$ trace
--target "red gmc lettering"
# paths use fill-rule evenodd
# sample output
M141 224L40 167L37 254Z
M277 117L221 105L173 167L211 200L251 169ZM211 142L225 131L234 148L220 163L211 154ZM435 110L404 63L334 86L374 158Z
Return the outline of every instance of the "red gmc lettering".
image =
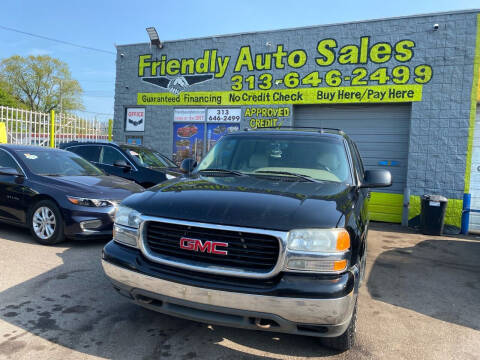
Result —
M225 250L220 250L216 247L228 247L228 243L207 241L203 242L201 240L182 237L180 240L180 248L185 250L211 253L221 255L227 255L229 251Z

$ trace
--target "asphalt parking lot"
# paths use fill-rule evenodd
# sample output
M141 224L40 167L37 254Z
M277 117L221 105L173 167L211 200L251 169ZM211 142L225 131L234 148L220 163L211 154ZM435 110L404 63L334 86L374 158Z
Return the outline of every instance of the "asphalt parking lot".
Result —
M25 230L0 224L0 359L234 359L315 359L319 358L344 359L480 359L480 240L473 237L436 237L420 235L395 225L373 224L369 234L368 277L360 291L357 339L357 345L349 352L340 353L323 348L316 339L280 334L250 331L212 326L174 318L146 310L117 295L103 275L100 263L101 242L69 242L53 247L36 245Z

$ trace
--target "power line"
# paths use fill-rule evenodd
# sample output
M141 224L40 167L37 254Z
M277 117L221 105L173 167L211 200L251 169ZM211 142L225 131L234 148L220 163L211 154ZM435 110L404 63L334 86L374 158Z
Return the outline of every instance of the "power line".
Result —
M88 80L80 79L76 79L77 81L82 82L98 83L102 83L115 84L115 80Z
M86 113L88 113L100 115L113 115L113 113L107 113L95 112L91 111L79 110L74 110L76 111Z
M38 38L45 39L51 41L68 45L89 50L116 55L116 53L111 51L95 48L87 46L80 45L66 41L52 38L41 35L36 34L23 31L17 29L11 28L1 25L0 24L0 28L5 30L19 33L27 35Z

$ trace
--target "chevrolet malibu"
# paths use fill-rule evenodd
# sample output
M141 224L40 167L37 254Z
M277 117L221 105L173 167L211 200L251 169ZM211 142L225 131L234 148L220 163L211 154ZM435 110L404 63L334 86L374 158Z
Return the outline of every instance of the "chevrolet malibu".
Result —
M132 182L118 177L107 175L90 163L74 153L56 149L21 145L0 145L0 221L29 228L34 239L41 244L50 245L62 242L67 238L77 239L108 238L112 235L113 218L118 203L131 194L143 191L142 187Z

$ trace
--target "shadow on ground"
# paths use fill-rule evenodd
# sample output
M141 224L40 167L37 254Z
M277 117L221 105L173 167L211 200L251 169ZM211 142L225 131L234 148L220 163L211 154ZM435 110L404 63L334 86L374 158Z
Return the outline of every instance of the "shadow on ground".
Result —
M131 303L116 293L104 276L100 262L101 242L71 242L56 246L63 249L58 255L63 259L63 264L0 293L0 319L19 328L0 333L0 357L25 358L45 357L44 352L58 350L56 344L79 352L79 358L85 354L117 359L149 359L168 358L191 359L196 358L227 359L239 358L248 359L260 357L270 359L264 353L271 353L289 357L294 356L311 357L328 356L339 354L321 346L318 339L287 335L208 326L190 321L175 318L149 311ZM4 241L31 243L33 250L36 246L26 230L11 228L4 229L2 224L0 238ZM31 333L51 342L38 342L42 345L32 345ZM25 255L25 263L19 264L19 272L24 267L28 267L28 259L36 254ZM234 343L235 349L228 345Z
M458 239L433 238L424 240L411 247L397 247L404 237L401 233L392 233L384 237L383 243L385 251L379 255L373 265L367 284L368 290L374 299L415 311L421 314L445 321L474 329L480 330L480 241L465 237Z

